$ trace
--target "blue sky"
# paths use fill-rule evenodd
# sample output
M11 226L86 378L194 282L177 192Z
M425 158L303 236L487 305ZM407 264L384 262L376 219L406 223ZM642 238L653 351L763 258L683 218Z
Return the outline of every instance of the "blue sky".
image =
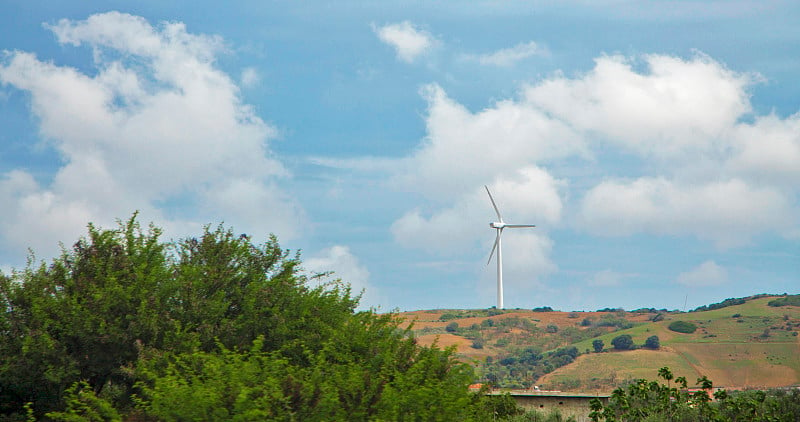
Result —
M140 210L142 220L164 227L166 239L198 234L204 224L222 222L261 241L274 232L284 247L301 250L307 271L331 271L365 293L363 305L388 309L483 308L495 305L495 266L485 265L495 237L488 223L497 219L483 187L488 184L507 222L538 225L535 229L506 230L503 237L506 307L593 310L602 307L682 309L754 293L799 293L800 258L800 6L791 1L357 2L205 2L104 1L58 2L10 0L0 6L0 269L22 268L29 248L46 260L84 233L88 221L108 227Z

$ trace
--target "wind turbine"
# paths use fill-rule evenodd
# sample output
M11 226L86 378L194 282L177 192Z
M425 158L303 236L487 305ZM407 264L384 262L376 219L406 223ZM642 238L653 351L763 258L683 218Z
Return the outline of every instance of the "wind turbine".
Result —
M487 265L489 264L494 253L497 249L497 309L504 309L503 290L502 259L502 253L501 236L504 228L526 228L537 227L533 225L509 224L505 223L497 206L487 186L485 185L486 190L498 217L499 222L491 222L490 227L496 230L496 239L489 257L487 261Z

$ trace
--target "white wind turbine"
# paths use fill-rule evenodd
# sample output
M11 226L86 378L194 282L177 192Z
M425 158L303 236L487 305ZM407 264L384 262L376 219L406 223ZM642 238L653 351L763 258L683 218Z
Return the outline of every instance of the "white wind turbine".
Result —
M524 228L537 227L533 225L506 224L503 219L497 206L487 186L485 187L500 222L491 222L490 227L496 230L496 239L488 260L487 265L489 264L496 248L497 252L497 309L504 309L503 290L502 259L502 253L501 236L504 228Z

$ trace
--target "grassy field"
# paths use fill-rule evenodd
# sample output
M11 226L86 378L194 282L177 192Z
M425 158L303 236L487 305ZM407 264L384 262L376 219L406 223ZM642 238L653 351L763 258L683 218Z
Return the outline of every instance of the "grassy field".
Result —
M575 362L557 369L536 381L545 388L567 391L608 391L635 378L655 379L659 368L669 366L677 376L685 375L691 385L699 376L706 375L718 385L734 388L787 386L800 383L800 343L797 338L800 327L800 306L771 307L766 305L774 296L749 300L743 304L708 311L684 313L665 313L662 321L649 322L654 313L587 312L535 312L523 310L508 310L496 315L488 316L495 310L450 310L420 311L402 314L405 326L412 323L419 343L425 345L456 346L457 352L465 361L478 364L488 357L501 358L520 348L533 346L542 351L553 350L559 347L575 346L581 354ZM642 345L649 336L658 336L662 347L658 350L613 351L611 341L621 334L630 334L636 345ZM694 333L684 334L669 330L669 324L678 320L692 322L698 327ZM632 328L623 329L601 326L600 322L610 319L622 319L633 324ZM604 342L606 352L594 354L592 342L598 338ZM445 327L455 321L459 327L458 332L446 332ZM481 340L483 348L472 347L475 339Z
M630 334L636 344L643 344L647 336L658 335L662 346L661 352L642 350L626 352L591 354L580 357L575 363L558 369L538 381L556 386L568 386L594 379L607 379L608 368L613 368L617 378L626 377L653 379L658 368L668 365L675 372L692 374L686 377L690 382L705 374L718 385L736 388L774 387L800 384L800 343L796 334L800 323L800 308L791 306L781 307L770 307L766 305L771 298L761 298L740 305L704 312L672 314L661 321L599 336L609 348L613 338L623 334ZM666 327L674 320L693 321L699 328L692 334L675 333ZM592 338L575 344L581 351L592 350ZM604 388L609 389L614 383L608 382Z
M651 380L657 379L657 372L660 367L669 366L676 377L685 376L687 380L694 381L700 374L679 354L672 351L635 350L627 352L611 352L596 354L582 355L573 363L545 376L538 381L541 388L550 390L577 391L609 391L609 386L619 385L631 380L641 378Z

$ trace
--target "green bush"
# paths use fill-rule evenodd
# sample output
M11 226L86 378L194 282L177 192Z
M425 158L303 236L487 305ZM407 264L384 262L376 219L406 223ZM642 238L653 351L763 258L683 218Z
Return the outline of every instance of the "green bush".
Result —
M659 349L660 347L660 341L658 337L654 335L647 338L645 342L644 347L652 349Z
M615 337L611 342L612 346L616 349L621 350L629 350L634 348L634 343L630 335L625 334Z
M456 332L458 330L459 326L459 324L458 323L454 321L455 322L450 322L445 328L446 331L450 333Z
M104 420L301 420L305 421L358 420L470 420L473 404L481 398L469 393L467 387L474 379L472 368L454 359L455 348L419 347L409 329L401 329L397 315L354 311L358 301L343 283L312 284L301 270L299 256L281 248L274 236L260 246L224 227L207 227L200 236L167 243L159 241L160 230L153 226L144 231L133 218L111 231L89 225L89 234L48 264L30 262L27 268L8 277L0 273L0 308L15 311L0 313L0 421L25 420L99 421Z
M676 332L690 334L696 331L697 327L694 323L686 321L675 321L670 323L668 327L671 330Z
M769 301L768 305L772 307L789 306L800 306L800 294L796 295L791 295L787 296L777 299Z

